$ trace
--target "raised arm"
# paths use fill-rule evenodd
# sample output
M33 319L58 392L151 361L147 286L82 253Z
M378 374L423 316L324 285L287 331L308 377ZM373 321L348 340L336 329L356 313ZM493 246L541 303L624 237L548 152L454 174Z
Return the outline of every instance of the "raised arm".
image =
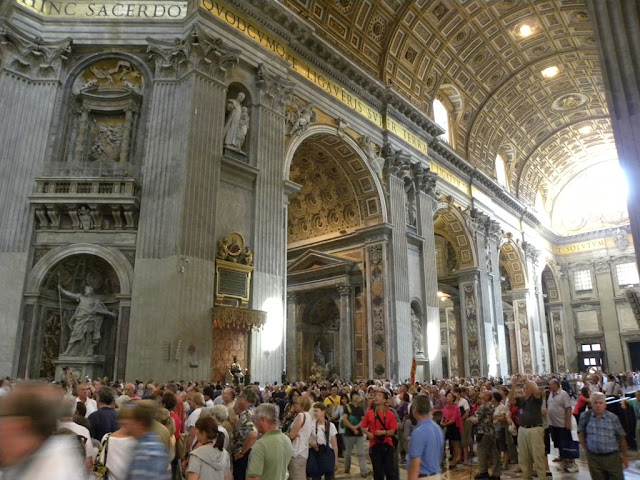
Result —
M63 288L62 288L60 284L58 284L58 290L63 294L68 297L73 299L77 301L80 301L80 295L68 291Z

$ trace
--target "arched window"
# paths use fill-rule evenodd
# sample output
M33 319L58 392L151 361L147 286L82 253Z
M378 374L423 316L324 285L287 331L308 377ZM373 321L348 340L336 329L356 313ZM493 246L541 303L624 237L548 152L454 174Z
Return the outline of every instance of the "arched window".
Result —
M434 121L441 127L446 131L438 137L450 144L449 114L449 112L441 101L436 98L433 103Z
M506 178L505 163L503 157L498 153L495 160L495 170L496 180L498 184L505 188L506 188Z

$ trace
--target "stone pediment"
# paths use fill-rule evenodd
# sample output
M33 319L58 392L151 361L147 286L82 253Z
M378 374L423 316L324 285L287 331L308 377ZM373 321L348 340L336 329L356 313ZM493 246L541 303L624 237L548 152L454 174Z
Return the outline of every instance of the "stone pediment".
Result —
M294 284L304 279L319 278L334 278L340 276L348 276L357 266L357 262L329 254L313 250L309 250L297 258L289 262L287 271L290 282L295 279Z

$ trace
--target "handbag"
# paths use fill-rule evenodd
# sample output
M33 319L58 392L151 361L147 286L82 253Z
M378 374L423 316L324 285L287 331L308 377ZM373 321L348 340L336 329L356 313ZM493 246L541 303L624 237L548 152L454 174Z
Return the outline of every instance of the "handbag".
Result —
M308 477L320 477L324 475L335 473L335 453L329 444L330 426L329 422L325 419L325 427L326 441L325 445L319 445L317 450L313 448L309 448L309 454L306 467L306 473ZM316 424L316 438L317 436L317 422Z
M560 457L568 459L579 459L579 442L569 438L559 450L560 450Z
M92 476L93 480L107 480L108 478L107 460L108 450L108 441L110 437L110 434L107 434L103 440L101 444L92 469Z

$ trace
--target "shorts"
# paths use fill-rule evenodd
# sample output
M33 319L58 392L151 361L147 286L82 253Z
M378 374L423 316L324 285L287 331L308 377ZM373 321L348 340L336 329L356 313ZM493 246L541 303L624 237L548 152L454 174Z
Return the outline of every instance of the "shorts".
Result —
M462 447L468 447L472 445L472 441L471 437L472 429L473 425L469 419L463 421L463 430L461 438L461 441Z
M451 441L461 441L461 434L459 428L455 425L450 425L446 427L445 439Z

